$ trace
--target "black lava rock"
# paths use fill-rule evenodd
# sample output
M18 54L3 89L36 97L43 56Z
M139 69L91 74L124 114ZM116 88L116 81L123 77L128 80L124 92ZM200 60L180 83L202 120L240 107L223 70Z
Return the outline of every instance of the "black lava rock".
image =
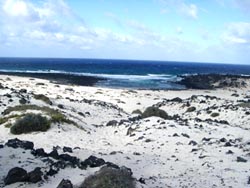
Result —
M34 146L33 142L26 141L22 141L16 138L14 139L12 139L8 140L8 141L5 145L9 147L15 148L19 148L28 149L32 150Z
M73 188L73 186L70 180L65 180L63 179L59 184L57 187L58 188Z
M183 137L190 138L190 136L188 134L184 133L181 134Z
M48 155L44 150L43 148L38 148L40 149L33 150L32 153L34 156L47 157Z
M85 160L82 162L81 161L81 166L82 168L86 168L87 166L92 167L99 167L105 164L105 161L103 159L95 157L96 156L91 156Z
M52 168L50 168L48 172L45 174L48 176L52 176L58 173L58 170L56 170Z
M227 141L226 138L222 138L221 137L220 142L226 142Z
M247 162L247 160L241 157L237 157L237 162Z
M28 176L27 171L22 168L16 167L15 167L11 169L8 173L5 179L4 178L5 185L8 185L13 183L26 181L28 180Z
M198 144L196 141L192 140L191 140L188 145L193 145L194 146Z
M230 150L229 150L225 153L228 154L233 154L234 152Z
M55 159L58 159L59 157L59 155L56 149L54 149L47 155Z
M109 121L106 125L107 126L114 126L118 125L118 121L114 120Z
M42 173L40 168L38 167L36 168L32 171L28 173L28 181L32 183L36 183L42 180L42 177L43 173Z
M229 142L226 142L224 146L227 147L231 147L233 145Z
M145 179L144 178L140 178L138 181L142 184L145 184Z
M72 163L73 167L74 166L78 165L79 161L80 160L76 157L72 156L68 154L61 154L60 156L59 154L59 159L64 160L62 161L67 161L71 163Z
M63 147L63 152L65 152L72 153L72 151L73 153L72 148L68 147L64 146L66 147Z

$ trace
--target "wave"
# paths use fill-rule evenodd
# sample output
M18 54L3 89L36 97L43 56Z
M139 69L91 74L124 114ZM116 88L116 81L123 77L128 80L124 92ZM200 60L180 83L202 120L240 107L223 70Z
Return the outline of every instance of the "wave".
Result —
M55 70L34 70L36 71L30 70L0 70L0 72L4 72L23 73L40 73L59 74L64 74L82 76L88 76L102 78L111 79L128 80L132 81L151 80L163 80L167 81L168 80L172 80L177 79L177 77L176 75L164 74L154 74L140 75L122 74L111 74L93 73L87 73L75 72L71 72Z

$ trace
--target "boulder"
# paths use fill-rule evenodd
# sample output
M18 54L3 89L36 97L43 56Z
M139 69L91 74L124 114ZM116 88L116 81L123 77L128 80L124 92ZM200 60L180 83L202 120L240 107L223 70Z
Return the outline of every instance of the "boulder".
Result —
M104 166L97 172L93 175L90 176L85 179L83 183L78 187L81 188L135 188L135 180L132 176L132 174L131 170L125 167L122 167L118 169L110 167Z
M32 142L26 141L22 141L16 138L14 139L12 139L8 140L6 144L5 145L9 147L16 148L30 149L31 150L33 149L34 145Z
M80 164L82 168L86 168L87 166L92 167L99 167L105 164L105 161L103 159L95 157L96 156L91 156L85 160Z
M32 183L36 183L42 180L42 177L43 173L42 173L40 168L38 167L36 168L32 171L28 173L28 181Z
M57 187L58 188L73 188L73 186L70 180L67 180L63 179L59 184Z
M22 168L16 167L15 167L11 169L8 173L5 179L4 178L5 185L8 185L13 183L26 181L28 180L28 176L27 171Z

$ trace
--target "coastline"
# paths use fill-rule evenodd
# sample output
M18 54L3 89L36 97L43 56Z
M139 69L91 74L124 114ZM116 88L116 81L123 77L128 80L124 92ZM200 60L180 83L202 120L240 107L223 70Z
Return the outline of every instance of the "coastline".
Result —
M132 88L128 86L118 87L120 86L114 87L108 87L107 85L101 86L103 85L97 85L104 88L117 89L145 90L160 91L169 91L167 90L179 91L191 89L207 89L209 90L218 88L231 87L237 87L244 86L244 79L250 79L250 76L246 76L229 74L191 74L189 75L178 75L178 77L182 79L179 81L170 81L169 84L173 84L181 88L167 88L163 89L151 88L150 87L146 88ZM59 73L39 73L17 72L1 72L0 70L0 75L18 76L23 77L36 78L48 80L53 83L70 85L85 86L96 86L97 83L101 81L106 81L109 79L95 76L88 76L78 75Z
M227 186L238 187L248 187L249 170L248 165L250 160L249 155L249 113L250 79L244 79L246 85L234 85L227 87L208 89L190 89L178 91L170 90L141 90L117 89L94 87L54 83L46 79L15 76L1 75L0 80L1 85L0 94L1 117L9 120L0 125L0 163L1 170L0 175L0 188L4 183L4 179L11 168L18 166L30 171L37 167L41 167L42 174L47 175L50 169L49 163L42 162L51 160L59 162L50 152L57 150L59 159L75 159L83 161L91 156L104 160L106 165L111 163L120 166L125 166L132 171L138 188L171 187L202 187L206 188ZM60 112L67 117L70 121L53 123L46 132L36 132L17 135L10 133L9 123L15 123L15 115L29 113L39 113L45 116L50 116L42 110L50 108ZM70 179L76 188L86 177L99 171L101 166L82 169L73 162L65 161L65 168L56 167L56 173L52 176L48 176L48 180L43 178L38 183L18 182L4 187L9 188L17 187L21 184L26 188L30 188L39 186L43 188L56 187L62 179ZM34 151L43 147L46 157L34 156L31 151L19 147L15 149L9 146L8 141L16 138L34 143ZM156 107L166 112L168 116L164 118L154 116L143 118L131 112L138 110L144 112L148 107ZM16 111L6 114L6 108L26 105L33 108L24 111ZM72 149L71 153L65 151L64 146ZM41 95L46 96L42 98L36 98ZM72 120L75 124L69 124Z
M104 78L100 78L89 76L81 76L69 74L53 73L34 73L16 72L0 72L0 76L3 75L18 76L25 77L36 78L45 79L58 84L73 84L81 86L93 86L99 81L105 80Z

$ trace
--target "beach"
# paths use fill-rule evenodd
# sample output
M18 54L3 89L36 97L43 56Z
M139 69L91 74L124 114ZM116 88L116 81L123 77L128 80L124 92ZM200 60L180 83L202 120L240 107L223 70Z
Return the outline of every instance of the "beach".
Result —
M250 155L250 129L249 125L250 115L250 79L242 77L231 79L216 80L212 88L191 89L181 90L117 89L93 86L99 79L92 77L86 77L86 80L73 77L61 77L57 75L52 76L37 74L36 78L29 74L24 75L20 74L11 75L1 74L0 79L1 87L0 92L1 118L6 120L1 122L0 129L0 187L13 188L18 186L27 188L36 187L57 187L63 178L70 180L74 187L79 187L87 177L99 171L102 167L111 163L120 167L124 166L132 171L136 187L141 188L192 187L249 187L250 181L250 171L249 167ZM46 112L58 111L66 117L67 121L59 122L53 122L46 132L34 132L15 135L10 132L10 124L14 124L18 116L28 113L41 114L49 118L51 114ZM17 182L5 186L5 180L9 170L18 166L30 172L37 167L41 168L42 176L41 180L35 183L27 182ZM164 111L168 114L161 117L154 116L144 117L144 112L149 106ZM91 155L106 162L99 165L88 165L84 169L78 162L87 160ZM8 141L16 138L22 141L28 141L34 144L33 148L26 149L20 144L13 147ZM52 164L61 161L65 162L64 167L57 167L54 175L48 175ZM38 148L43 148L43 155L37 153ZM50 152L57 151L58 156L54 157ZM67 159L64 154L68 154Z

